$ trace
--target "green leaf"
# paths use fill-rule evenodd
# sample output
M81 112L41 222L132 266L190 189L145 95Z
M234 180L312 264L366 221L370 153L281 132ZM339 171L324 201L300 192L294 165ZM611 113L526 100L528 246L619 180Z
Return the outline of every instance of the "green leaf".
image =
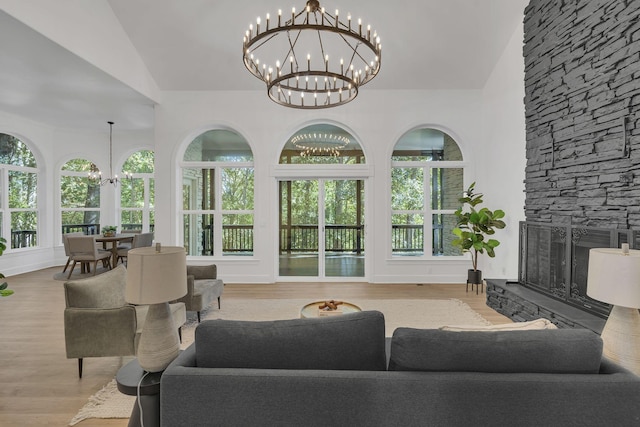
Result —
M8 287L8 283L7 282L3 282L5 283L0 284L0 290L3 290L7 288Z
M12 295L14 292L13 290L3 289L1 290L0 291L0 296L5 297Z

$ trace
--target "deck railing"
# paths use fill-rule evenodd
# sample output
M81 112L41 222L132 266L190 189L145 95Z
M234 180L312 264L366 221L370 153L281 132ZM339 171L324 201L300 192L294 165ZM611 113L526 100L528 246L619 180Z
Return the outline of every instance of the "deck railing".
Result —
M325 230L325 251L332 252L350 252L360 254L364 252L364 226L340 225L326 225ZM282 226L280 230L280 253L313 252L318 251L318 225L294 225L292 226ZM419 253L424 252L424 229L422 225L408 224L393 224L392 229L392 252ZM223 225L223 252L228 253L252 253L254 244L254 225ZM37 245L37 236L35 230L13 230L11 234L11 248L32 247ZM62 234L81 231L87 235L100 234L100 224L68 224L62 226ZM206 227L202 232L202 255L213 255L213 227ZM433 230L434 255L442 252L442 227L434 224ZM142 229L142 224L122 224L120 229L124 232L138 231ZM149 228L153 231L154 227L152 223Z

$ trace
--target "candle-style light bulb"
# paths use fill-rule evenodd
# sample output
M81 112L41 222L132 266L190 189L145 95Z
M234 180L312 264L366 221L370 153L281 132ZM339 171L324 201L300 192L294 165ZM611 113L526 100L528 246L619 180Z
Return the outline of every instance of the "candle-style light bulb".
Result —
M281 19L282 11L280 8L278 11L278 27L282 26L281 25Z

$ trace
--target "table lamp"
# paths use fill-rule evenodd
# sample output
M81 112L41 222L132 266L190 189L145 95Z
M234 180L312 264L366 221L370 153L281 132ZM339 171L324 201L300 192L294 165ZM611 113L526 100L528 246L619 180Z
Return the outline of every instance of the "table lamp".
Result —
M628 244L623 244L622 249L608 248L590 248L589 257L587 285L587 295L592 298L613 305L612 309L601 335L604 346L603 351L604 355L640 376L640 314L638 310L640 306L640 250L629 250Z
M143 369L148 372L161 372L177 357L180 347L178 332L174 322L168 302L184 296L187 292L186 253L184 247L174 247L157 245L153 247L143 247L132 249L128 252L127 277L125 300L132 304L150 304L149 309L143 327L137 351L138 362Z

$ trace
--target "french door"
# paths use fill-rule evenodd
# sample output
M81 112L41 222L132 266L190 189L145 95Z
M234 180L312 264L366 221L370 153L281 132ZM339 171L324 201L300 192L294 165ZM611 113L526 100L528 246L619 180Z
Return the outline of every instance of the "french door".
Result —
M313 277L317 278L364 277L365 273L364 216L364 181L355 179L300 179L279 181L280 208L279 217L280 226L279 241L279 277Z

